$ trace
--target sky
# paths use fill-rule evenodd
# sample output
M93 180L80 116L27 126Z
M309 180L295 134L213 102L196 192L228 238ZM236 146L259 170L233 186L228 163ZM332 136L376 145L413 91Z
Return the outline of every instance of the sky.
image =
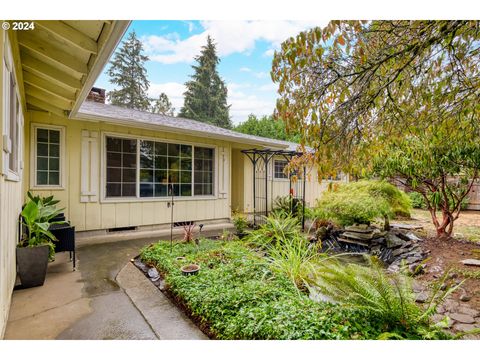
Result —
M156 98L162 92L167 94L177 113L183 105L184 84L193 72L194 57L199 54L201 48L206 42L207 35L211 36L217 45L217 53L221 60L218 69L220 75L228 86L228 102L231 106L230 115L234 124L245 121L250 113L259 116L273 114L277 95L277 87L270 78L271 63L274 51L279 49L282 42L290 36L295 36L301 31L317 26L325 26L327 21L284 21L276 20L262 21L258 20L252 21L184 21L151 21L137 20L132 22L124 37L134 30L144 45L144 50L149 59L145 64L150 82L149 96ZM104 71L97 81L95 86L110 90L114 88L106 74L107 65Z

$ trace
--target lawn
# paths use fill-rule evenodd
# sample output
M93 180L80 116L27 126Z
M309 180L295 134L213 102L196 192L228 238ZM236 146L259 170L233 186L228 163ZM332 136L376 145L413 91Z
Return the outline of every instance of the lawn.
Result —
M462 211L459 217L455 222L454 229L454 237L460 240L466 240L474 242L480 242L480 211ZM427 210L413 209L411 215L411 219L397 222L423 225L427 236L431 237L435 237L435 231L430 214Z

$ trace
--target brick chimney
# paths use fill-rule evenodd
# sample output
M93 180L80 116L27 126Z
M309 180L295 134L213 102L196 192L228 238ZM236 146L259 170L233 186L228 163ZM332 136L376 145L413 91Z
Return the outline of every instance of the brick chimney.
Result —
M88 101L92 101L100 103L105 103L105 94L106 90L104 89L99 88L95 87L92 87L86 99Z

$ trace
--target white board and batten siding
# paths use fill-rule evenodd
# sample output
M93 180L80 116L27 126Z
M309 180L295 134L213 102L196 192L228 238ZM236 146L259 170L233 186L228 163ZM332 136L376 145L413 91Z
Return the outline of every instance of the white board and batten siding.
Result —
M0 139L0 146L2 153L0 157L0 339L3 338L9 310L12 292L16 278L16 247L19 236L19 229L18 222L24 197L23 192L24 168L24 130L23 109L17 74L13 60L12 52L6 32L0 29L0 58L2 62L0 70L0 94L1 98L0 105L0 128L2 132ZM11 114L15 114L13 118L16 124L16 131L10 131L11 121ZM13 77L14 98L10 92L12 75ZM15 113L12 113L12 102L15 108Z
M98 122L70 120L53 115L48 115L37 112L30 112L30 122L36 126L54 125L64 127L65 137L65 186L61 188L42 189L29 186L34 192L46 195L53 195L61 201L60 206L64 207L67 218L75 225L77 231L85 231L129 227L145 227L170 223L170 210L167 206L169 198L133 198L113 199L105 197L105 137L108 135L178 143L212 147L215 151L214 196L175 198L174 221L204 221L230 218L230 181L231 145L225 141L166 132L127 127ZM33 158L27 166L29 172Z

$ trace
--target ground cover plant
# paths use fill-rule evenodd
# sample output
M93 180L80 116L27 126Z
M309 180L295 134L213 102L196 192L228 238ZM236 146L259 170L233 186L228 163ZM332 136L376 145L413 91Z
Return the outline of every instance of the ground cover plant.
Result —
M188 243L176 243L171 251L168 243L161 241L142 250L141 257L144 262L156 266L164 278L167 292L185 307L201 328L207 328L210 335L219 339L376 339L396 331L404 338L418 339L424 337L415 327L396 329L390 327L373 312L359 307L315 301L309 298L308 292L301 292L284 272L273 270L272 263L263 251L259 251L239 241L220 241L201 239L199 245ZM182 276L180 269L184 264L197 263L201 269L197 276Z

